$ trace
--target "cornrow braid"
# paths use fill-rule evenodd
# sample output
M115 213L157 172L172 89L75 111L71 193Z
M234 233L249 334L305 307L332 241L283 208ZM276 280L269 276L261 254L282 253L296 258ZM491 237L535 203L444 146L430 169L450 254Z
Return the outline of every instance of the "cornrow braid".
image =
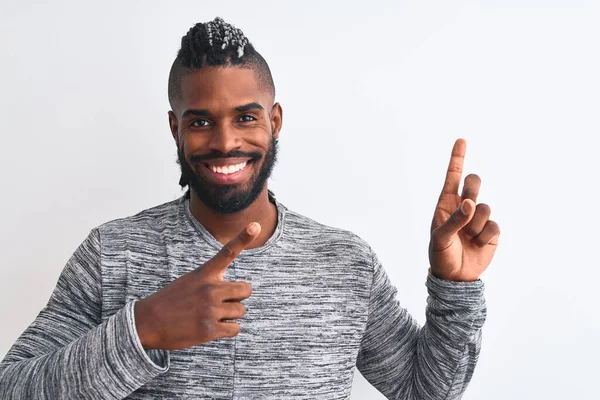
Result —
M275 89L269 66L265 60L256 50L241 30L226 22L221 17L217 17L213 20L205 23L196 23L181 40L181 47L173 64L170 72L168 90L169 100L172 109L175 109L177 101L181 95L181 79L188 73L206 66L216 67L221 66L235 66L254 69L260 81L271 94L275 97Z
M214 40L221 41L221 50L225 50L229 46L237 46L237 57L240 58L244 55L244 47L249 42L241 30L227 23L221 17L216 17L214 20L205 24L206 32L210 46L214 47Z

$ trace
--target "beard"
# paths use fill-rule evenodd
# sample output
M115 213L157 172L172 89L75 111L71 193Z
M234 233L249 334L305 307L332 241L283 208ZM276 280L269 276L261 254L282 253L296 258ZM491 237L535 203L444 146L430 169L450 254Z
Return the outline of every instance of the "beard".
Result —
M183 188L186 184L210 210L223 214L232 214L245 209L253 203L259 196L272 172L277 159L278 147L278 141L272 136L269 144L269 148L264 156L259 171L254 173L249 179L247 183L239 184L214 184L195 172L191 166L186 160L181 148L178 148L178 163L181 168L181 175L180 184ZM218 152L200 156L191 156L191 162L196 165L206 159L241 157L249 157L252 168L260 159L262 155L258 152L249 152L233 151L227 154Z

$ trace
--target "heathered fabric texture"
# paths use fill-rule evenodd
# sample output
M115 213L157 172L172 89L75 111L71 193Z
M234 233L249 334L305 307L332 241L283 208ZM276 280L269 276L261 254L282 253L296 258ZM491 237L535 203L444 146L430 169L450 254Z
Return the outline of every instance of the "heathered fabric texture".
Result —
M459 399L472 376L480 349L481 331L486 313L482 282L454 283L427 276L428 298L425 324L422 328L396 300L397 292L370 246L354 233L321 224L286 208L269 192L270 201L277 205L278 221L276 231L263 247L243 251L226 272L223 279L250 281L254 293L243 301L249 311L240 319L241 333L233 338L224 338L179 351L144 350L136 333L133 303L203 264L223 246L192 216L185 197L143 211L134 216L111 221L93 229L66 264L48 304L14 344L0 365L0 399L349 399L355 365L372 385L390 399Z

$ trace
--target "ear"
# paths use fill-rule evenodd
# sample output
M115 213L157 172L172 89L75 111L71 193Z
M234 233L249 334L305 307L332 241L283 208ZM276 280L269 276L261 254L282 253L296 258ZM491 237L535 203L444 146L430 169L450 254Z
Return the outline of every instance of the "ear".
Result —
M282 113L283 113L281 105L278 102L273 105L271 112L270 120L274 137L275 139L279 139L279 134L281 130L282 126Z
M173 111L170 110L168 113L169 122L169 126L174 140L176 141L177 147L179 147L178 128L178 122L176 117Z

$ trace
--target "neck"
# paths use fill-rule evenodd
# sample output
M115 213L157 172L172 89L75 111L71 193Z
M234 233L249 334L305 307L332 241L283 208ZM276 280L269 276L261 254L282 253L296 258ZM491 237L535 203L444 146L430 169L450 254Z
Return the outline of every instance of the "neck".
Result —
M258 197L249 207L236 213L230 214L222 214L209 209L198 197L191 189L190 192L190 210L192 214L216 240L223 244L227 243L239 234L246 226L252 222L258 222L261 226L261 231L258 237L249 244L246 249L256 248L264 245L273 234L277 226L277 210L275 205L269 201L267 184Z

